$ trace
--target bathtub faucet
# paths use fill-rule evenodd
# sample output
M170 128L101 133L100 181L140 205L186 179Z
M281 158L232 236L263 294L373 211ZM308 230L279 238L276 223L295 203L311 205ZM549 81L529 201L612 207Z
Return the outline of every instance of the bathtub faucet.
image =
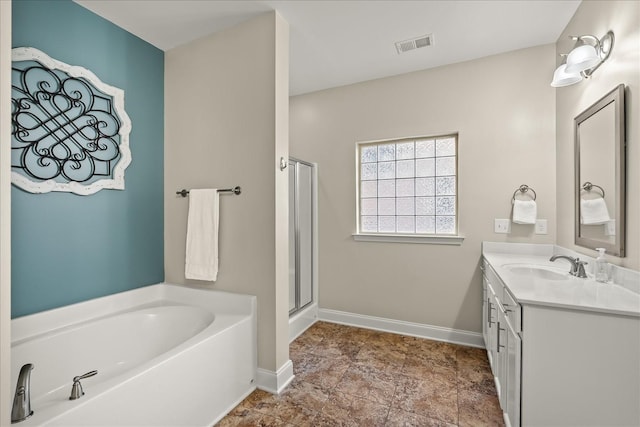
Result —
M81 385L80 380L96 375L99 372L96 370L94 370L73 378L73 382L71 394L68 400L75 400L81 397L85 394Z
M15 423L23 421L33 414L30 404L30 377L31 371L34 367L34 365L30 363L23 365L19 373L13 403L11 415L11 423Z

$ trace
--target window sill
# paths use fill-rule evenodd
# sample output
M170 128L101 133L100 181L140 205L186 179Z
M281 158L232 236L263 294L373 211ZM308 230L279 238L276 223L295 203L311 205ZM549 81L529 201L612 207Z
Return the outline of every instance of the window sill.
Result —
M412 243L421 244L452 245L462 245L465 237L457 235L443 236L435 236L431 235L427 236L423 235L393 234L371 234L355 233L351 235L355 241L376 242Z

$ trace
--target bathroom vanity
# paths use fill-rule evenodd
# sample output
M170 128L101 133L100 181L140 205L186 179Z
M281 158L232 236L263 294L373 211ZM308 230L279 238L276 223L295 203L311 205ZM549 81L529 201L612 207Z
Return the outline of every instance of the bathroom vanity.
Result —
M594 263L592 258L552 245L516 244L483 242L483 334L505 421L509 426L640 426L640 273L617 267L612 267L612 283L596 283L591 273L587 279L569 275L570 263L563 259L550 262L550 256L559 254L582 259L588 262L586 271L590 273Z

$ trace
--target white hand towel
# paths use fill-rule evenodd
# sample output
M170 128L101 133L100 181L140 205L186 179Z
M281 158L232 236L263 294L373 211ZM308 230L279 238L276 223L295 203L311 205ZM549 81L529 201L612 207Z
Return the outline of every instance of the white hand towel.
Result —
M217 280L218 266L218 240L219 218L219 195L216 189L192 189L189 193L189 206L187 228L185 270L185 278L190 279L213 281Z
M581 198L580 205L580 211L581 223L585 225L595 225L604 224L611 220L604 198L598 197L598 198L587 200Z
M537 205L535 201L531 200L515 200L513 205L513 209L512 222L519 224L535 224L537 217Z

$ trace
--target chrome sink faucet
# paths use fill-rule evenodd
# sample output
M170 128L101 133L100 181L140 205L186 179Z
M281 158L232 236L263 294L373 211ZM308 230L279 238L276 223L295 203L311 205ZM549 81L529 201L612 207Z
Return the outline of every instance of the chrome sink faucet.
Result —
M578 260L580 258L574 258L569 256L561 255L555 255L550 258L550 261L554 262L556 260L560 258L568 260L571 264L570 274L579 278L587 278L584 266L588 263L587 262Z
M18 378L13 403L11 415L11 424L23 421L33 414L30 404L30 374L35 365L29 363L22 366Z

